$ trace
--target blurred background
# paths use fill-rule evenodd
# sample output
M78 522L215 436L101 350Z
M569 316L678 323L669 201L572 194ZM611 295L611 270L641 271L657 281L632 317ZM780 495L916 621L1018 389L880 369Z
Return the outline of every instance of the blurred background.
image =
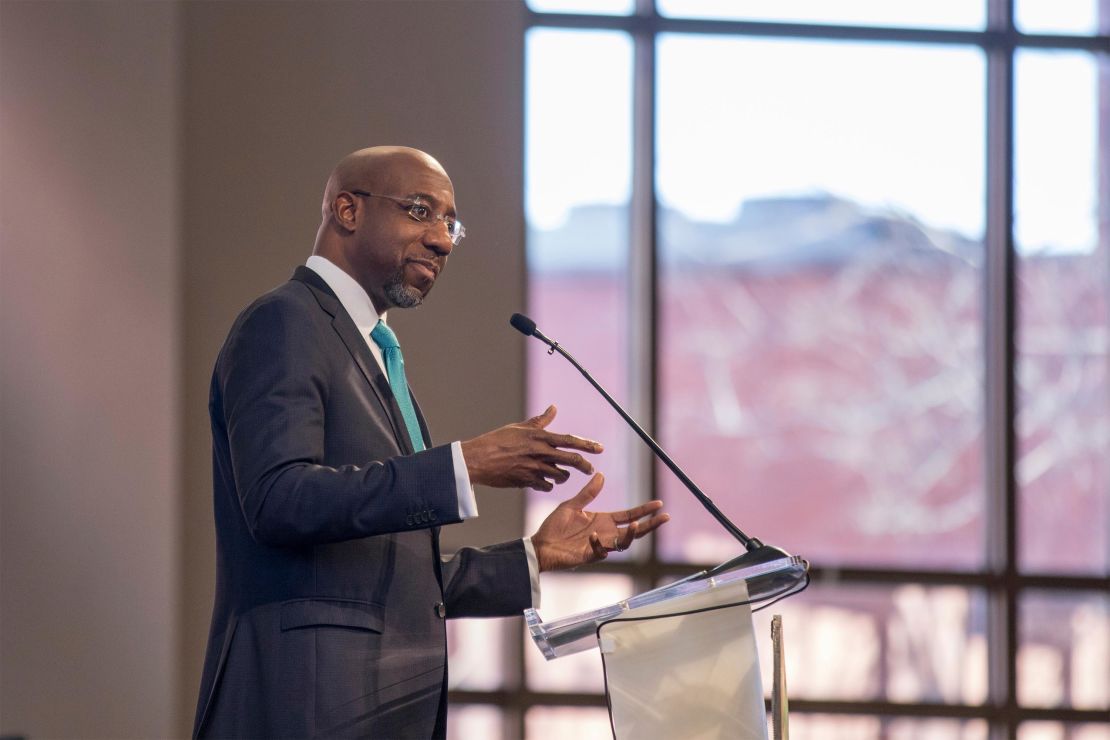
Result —
M393 142L429 150L451 173L468 236L428 304L395 317L413 384L439 441L465 438L558 404L557 427L604 441L605 509L663 497L673 520L656 538L590 569L544 577L542 614L548 620L614 601L727 559L740 551L571 368L507 327L509 314L524 310L593 372L743 530L811 561L814 586L772 609L783 614L794 740L1110 739L1110 27L1109 0L472 0L393 2L0 2L0 734L36 737L180 737L190 730L215 581L206 387L216 353L237 311L287 277L310 253L324 181L336 160L359 146ZM598 653L545 662L516 619L451 621L452 738L609 738ZM586 480L577 475L556 495L479 491L480 519L443 531L448 547L519 537ZM769 657L769 615L755 615L760 648Z

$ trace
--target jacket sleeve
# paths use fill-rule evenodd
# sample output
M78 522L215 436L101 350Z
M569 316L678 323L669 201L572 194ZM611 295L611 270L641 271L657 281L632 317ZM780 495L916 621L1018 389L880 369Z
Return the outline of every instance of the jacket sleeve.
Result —
M527 559L522 540L516 540L481 548L463 548L443 563L443 577L447 618L516 616L532 605L532 591Z
M245 522L254 540L264 544L292 546L331 542L452 523L459 520L450 447L441 446L410 455L337 467L324 465L325 409L332 372L319 335L297 304L277 299L256 303L239 318L217 362L212 401L213 435L225 434L232 477Z

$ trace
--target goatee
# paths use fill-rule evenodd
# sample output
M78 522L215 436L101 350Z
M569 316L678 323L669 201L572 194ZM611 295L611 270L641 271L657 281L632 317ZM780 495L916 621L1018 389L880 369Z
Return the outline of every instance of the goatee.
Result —
M403 269L399 268L388 276L383 287L387 298L393 306L401 308L410 308L420 306L425 296L417 288L405 285Z

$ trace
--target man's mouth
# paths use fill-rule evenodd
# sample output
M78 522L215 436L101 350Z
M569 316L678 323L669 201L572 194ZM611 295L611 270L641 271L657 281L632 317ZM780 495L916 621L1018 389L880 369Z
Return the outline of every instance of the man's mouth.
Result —
M439 266L432 262L423 260L411 259L406 263L412 266L419 276L424 280L430 282L434 282L438 274Z

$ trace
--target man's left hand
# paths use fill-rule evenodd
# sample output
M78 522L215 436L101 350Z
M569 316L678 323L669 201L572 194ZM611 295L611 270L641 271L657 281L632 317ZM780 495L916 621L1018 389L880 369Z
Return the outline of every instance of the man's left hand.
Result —
M584 510L599 494L604 484L604 476L598 472L576 496L562 503L545 519L531 539L541 572L571 568L607 558L609 552L626 550L633 541L651 532L669 520L669 515L660 511L664 503L657 500L626 510L614 512L593 512Z

